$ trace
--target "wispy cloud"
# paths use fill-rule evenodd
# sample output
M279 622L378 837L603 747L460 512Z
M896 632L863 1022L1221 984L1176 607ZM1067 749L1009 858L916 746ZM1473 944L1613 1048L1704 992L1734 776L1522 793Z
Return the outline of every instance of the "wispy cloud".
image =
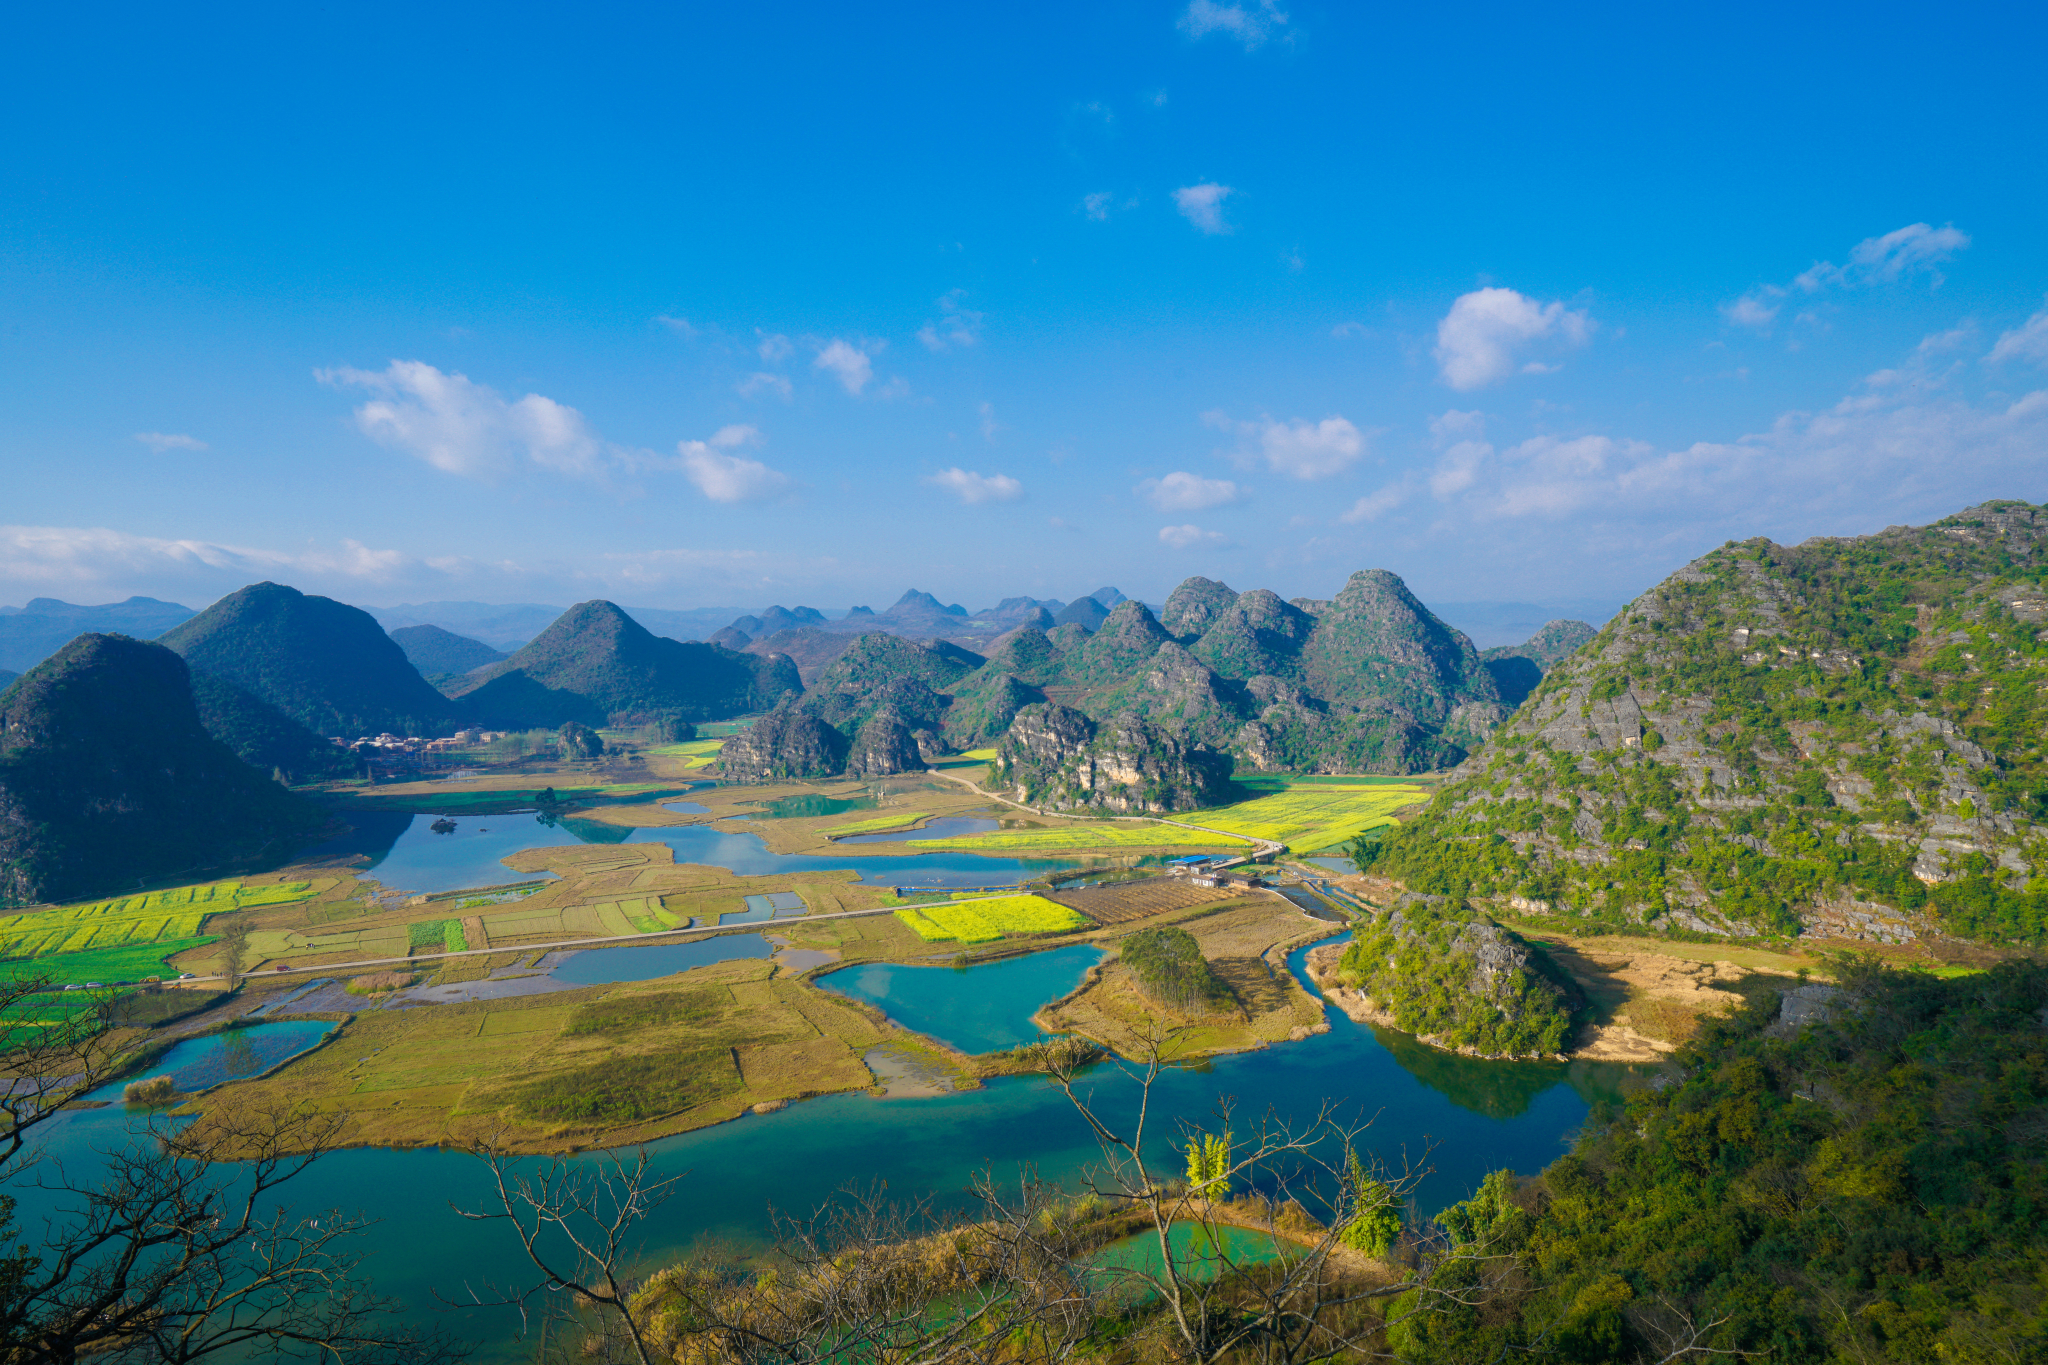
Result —
M790 402L793 397L793 388L790 380L785 376L770 372L755 372L750 374L735 387L740 396L751 399L767 395L774 396L784 402Z
M849 395L859 397L873 378L872 358L869 351L841 339L835 338L820 347L813 363L813 368L828 372L836 378ZM876 349L880 349L879 343L867 343Z
M1922 221L1860 242L1851 249L1846 266L1821 260L1784 285L1763 284L1719 308L1722 315L1730 324L1760 331L1768 329L1776 319L1786 298L1796 295L1815 295L1830 289L1848 289L1893 282L1910 275L1929 273L1940 279L1936 267L1972 244L1969 236L1952 225L1936 228Z
M2048 367L2048 306L2043 307L2019 327L2002 332L1986 359L1989 363L1999 363L2020 358Z
M766 363L777 364L788 358L794 352L794 346L788 337L779 333L771 334L756 329L756 334L760 339L756 349L759 356Z
M363 388L378 396L353 410L357 428L379 444L408 453L446 472L483 480L500 478L526 465L574 476L597 477L604 472L606 449L579 411L536 393L508 403L498 392L459 373L444 373L426 362L393 360L382 372L369 372L346 367L314 371L317 380L337 388Z
M932 352L941 353L957 348L967 348L976 345L983 317L981 312L965 308L962 301L966 295L966 290L956 288L935 301L941 317L926 322L917 333L918 339Z
M1273 472L1299 480L1316 480L1343 472L1365 452L1366 438L1350 420L1334 415L1315 422L1299 419L1282 422L1265 416L1256 421L1237 421L1220 411L1211 411L1201 416L1205 424L1215 429L1235 433L1242 441L1237 459L1240 464L1263 463Z
M724 504L763 501L779 496L792 487L790 478L758 461L729 453L736 448L761 443L761 433L749 425L730 425L720 429L706 441L686 440L678 443L679 464L686 478L712 501Z
M1172 195L1178 211L1203 233L1211 235L1227 234L1235 230L1223 216L1223 201L1234 192L1232 187L1210 182L1174 189Z
M1162 527L1158 533L1159 542L1173 549L1185 549L1200 546L1220 545L1226 543L1227 537L1222 533L1190 524L1181 525Z
M1444 383L1461 392L1487 386L1518 371L1540 373L1552 367L1521 358L1530 348L1547 341L1566 346L1579 346L1589 339L1595 324L1583 310L1568 310L1560 301L1543 304L1510 288L1488 287L1459 296L1438 326L1434 353Z
M942 470L923 481L952 493L963 504L1013 501L1023 497L1024 489L1020 481L1003 473L985 475L956 467Z
M397 551L372 549L348 538L336 549L287 552L194 539L168 539L137 535L103 527L15 526L0 526L0 581L80 588L141 581L216 582L298 573L366 580L386 579L417 561Z
M1106 221L1109 217L1113 194L1107 191L1086 194L1081 201L1082 210L1086 217L1094 221Z
M1133 491L1160 511L1182 511L1201 510L1236 502L1242 494L1234 481L1205 478L1186 471L1177 471L1160 478L1143 480Z
M657 315L653 320L663 325L686 339L693 339L700 334L700 329L694 325L685 317L665 315Z
M140 432L134 434L133 439L159 454L172 450L204 451L209 448L207 443L189 435L157 432Z
M1275 0L1258 0L1257 4L1217 3L1213 0L1192 0L1178 18L1178 27L1192 39L1199 40L1213 34L1219 34L1238 42L1247 52L1256 49L1289 23L1289 16L1279 8Z

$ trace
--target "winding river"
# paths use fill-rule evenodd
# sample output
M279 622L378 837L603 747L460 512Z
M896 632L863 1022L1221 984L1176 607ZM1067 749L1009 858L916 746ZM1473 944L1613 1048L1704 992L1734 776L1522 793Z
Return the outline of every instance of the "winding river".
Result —
M979 1090L924 1097L829 1096L661 1141L648 1148L657 1173L680 1179L675 1196L645 1225L644 1259L655 1264L708 1237L756 1248L770 1235L770 1209L807 1214L849 1184L886 1181L894 1198L929 1193L943 1203L960 1203L979 1171L1012 1180L1025 1168L1055 1180L1071 1180L1098 1158L1088 1132L1066 1099L1042 1078L997 1079ZM1366 1144L1395 1166L1406 1157L1432 1168L1417 1192L1425 1213L1465 1195L1488 1170L1504 1166L1533 1172L1561 1153L1595 1097L1618 1090L1624 1067L1480 1062L1433 1052L1393 1034L1379 1035L1331 1010L1329 1031L1303 1041L1218 1059L1208 1069L1167 1073L1155 1091L1153 1133L1164 1161L1177 1120L1214 1126L1213 1109L1223 1096L1235 1097L1239 1127L1266 1110L1306 1121L1326 1099L1373 1123ZM450 1206L479 1207L486 1191L477 1159L452 1149L357 1149L336 1153L313 1166L291 1189L304 1216L356 1208L381 1221L368 1263L382 1292L484 1344L478 1360L516 1359L515 1321L502 1311L447 1307L469 1284L517 1282L523 1273L512 1244L492 1226L458 1218ZM1047 999L1048 977L1012 961L957 970L917 968L915 1012L943 1015L946 994L1007 1017L1025 1018ZM97 1153L128 1140L140 1116L118 1103L109 1108L60 1114L45 1130L44 1149L78 1179L102 1162ZM1085 1087L1105 1114L1128 1122L1137 1090L1115 1067L1091 1071ZM48 1197L27 1189L19 1216L25 1228L51 1207ZM269 1053L268 1032L297 1026L271 1023L246 1030ZM876 993L885 1010L893 1004L885 985ZM1299 978L1305 948L1289 960ZM297 1031L276 1045L308 1041Z

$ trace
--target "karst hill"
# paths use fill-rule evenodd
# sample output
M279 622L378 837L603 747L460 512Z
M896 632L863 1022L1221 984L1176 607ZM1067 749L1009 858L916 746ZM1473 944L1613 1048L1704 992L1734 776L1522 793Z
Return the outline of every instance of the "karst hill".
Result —
M1938 929L1973 938L2037 940L2048 927L2048 605L2048 508L1997 501L1925 526L1783 546L1762 539L1727 545L1674 572L1548 673L1529 700L1415 822L1390 835L1375 854L1377 867L1420 891L1495 897L1519 907L1699 931L1792 932L1817 919L1883 938Z
M17 905L114 893L147 881L252 866L284 855L324 823L319 810L246 764L205 729L193 700L187 664L168 647L96 632L76 638L0 694L0 904Z

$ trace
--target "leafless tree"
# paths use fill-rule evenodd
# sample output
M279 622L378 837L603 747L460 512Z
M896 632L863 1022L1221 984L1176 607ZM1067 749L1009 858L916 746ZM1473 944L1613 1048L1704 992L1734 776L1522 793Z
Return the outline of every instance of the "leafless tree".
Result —
M195 1121L157 1116L84 1180L74 1180L57 1160L36 1160L36 1131L72 1102L118 1075L127 1058L105 997L46 1029L28 1023L47 983L29 979L0 986L0 1064L8 1075L0 1112L0 1186L33 1190L49 1211L29 1227L14 1228L15 1197L4 1195L4 1239L21 1247L0 1263L0 1360L24 1365L92 1357L113 1362L191 1362L226 1353L360 1363L445 1361L460 1355L444 1338L395 1322L393 1304L378 1298L358 1272L364 1219L332 1211L301 1218L276 1205L279 1190L337 1144L343 1134L335 1116L212 1109Z
M1235 1131L1238 1121L1227 1098L1219 1102L1212 1130L1177 1122L1174 1149L1188 1156L1186 1179L1161 1170L1148 1148L1155 1088L1179 1046L1179 1030L1159 1029L1135 1062L1113 1060L1107 1069L1136 1083L1138 1098L1128 1126L1105 1116L1075 1067L1054 1063L1050 1075L1091 1129L1104 1158L1087 1182L1094 1195L1138 1211L1154 1256L1109 1267L1113 1300L1159 1302L1175 1354L1198 1365L1227 1360L1253 1360L1273 1365L1390 1355L1383 1338L1390 1321L1376 1308L1418 1290L1401 1316L1475 1302L1492 1291L1484 1274L1449 1286L1435 1275L1449 1260L1487 1261L1485 1244L1453 1246L1441 1238L1410 1242L1398 1259L1369 1256L1346 1245L1346 1230L1385 1198L1406 1205L1428 1168L1411 1164L1397 1172L1355 1158L1370 1123L1349 1122L1328 1102L1306 1123L1266 1113ZM1244 1242L1230 1230L1247 1227L1271 1236ZM1323 1208L1321 1221L1308 1214L1304 1198Z

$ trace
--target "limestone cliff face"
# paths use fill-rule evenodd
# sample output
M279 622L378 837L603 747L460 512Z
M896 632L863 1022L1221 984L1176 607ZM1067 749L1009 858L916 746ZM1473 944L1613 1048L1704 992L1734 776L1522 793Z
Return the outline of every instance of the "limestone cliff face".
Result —
M1013 722L990 769L991 785L1016 792L1019 801L1052 809L1096 809L1128 814L1173 812L1196 809L1222 800L1228 777L1228 762L1222 756L1185 744L1130 712L1098 725L1078 710L1054 704L1037 704L1024 708Z
M2048 645L2048 508L2002 502L1968 510L1931 526L1785 547L1758 540L1714 550L1636 600L1587 644L1554 666L1528 701L1415 822L1385 843L1381 869L1421 889L1516 899L1524 907L1711 932L1827 932L1892 940L1932 929L1968 937L2034 939L2047 935L2048 793L2048 694L2040 686Z
M893 709L885 707L867 720L854 739L846 764L846 775L857 778L870 778L924 770L926 766L916 736L901 714Z
M850 745L844 735L815 716L798 709L793 703L786 703L758 719L752 726L729 739L719 753L720 772L733 781L762 782L780 778L824 777L837 774L845 768Z

